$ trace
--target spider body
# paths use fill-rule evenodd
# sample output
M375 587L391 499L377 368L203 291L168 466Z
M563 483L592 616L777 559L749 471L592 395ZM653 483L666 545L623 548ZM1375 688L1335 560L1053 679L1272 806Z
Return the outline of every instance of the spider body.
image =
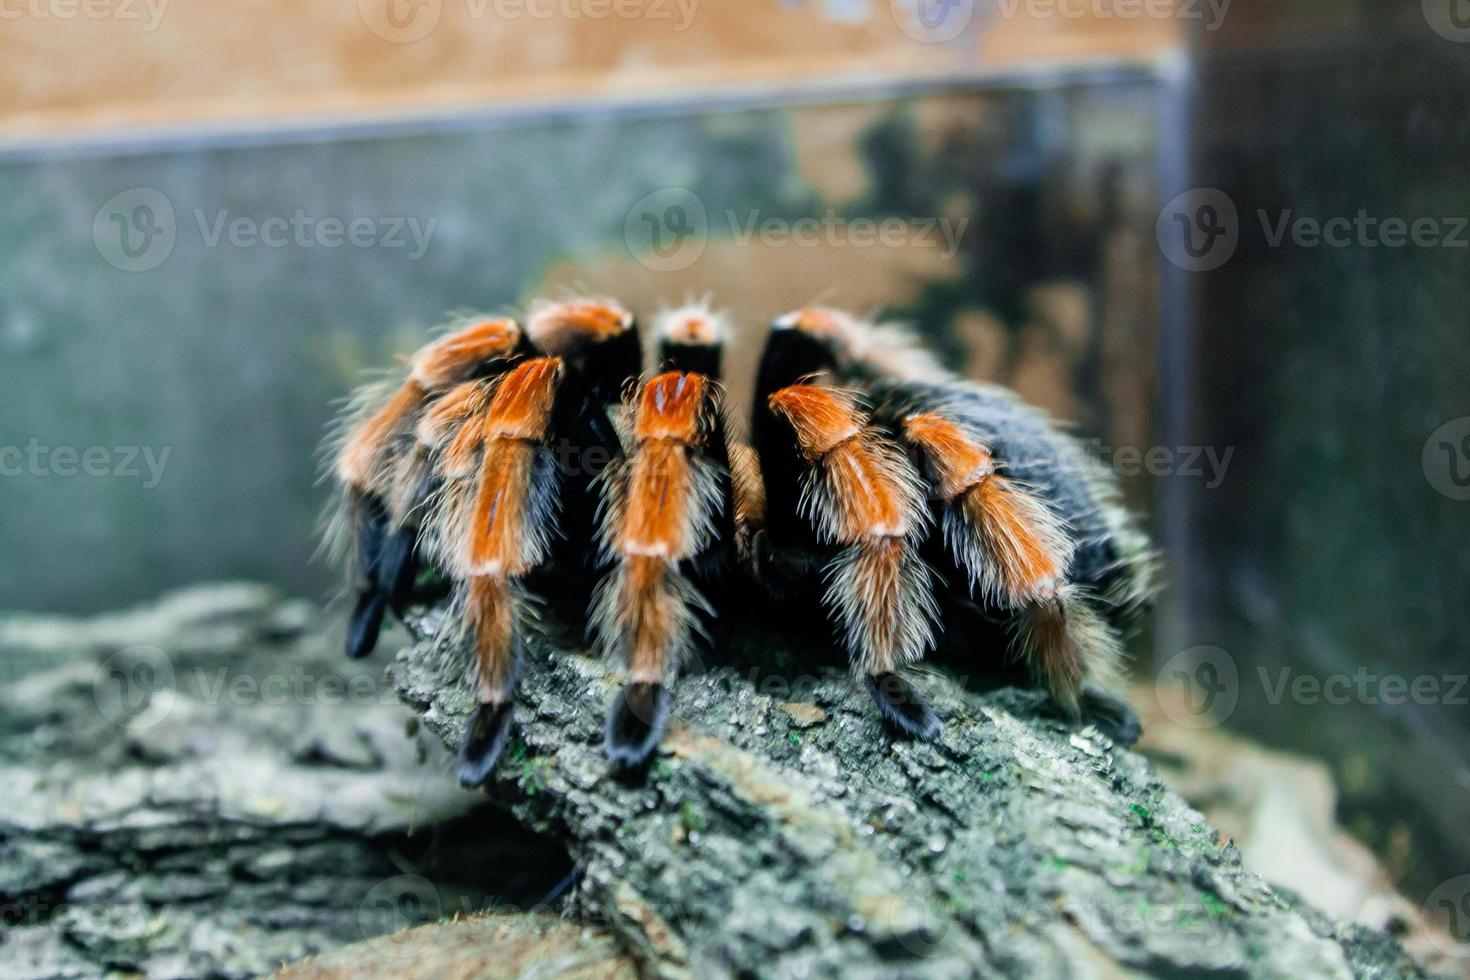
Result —
M470 331L436 341L417 354L407 382L356 411L336 458L360 599L349 628L349 653L370 650L382 612L409 601L414 567L425 560L453 585L452 621L466 634L478 707L461 746L458 777L468 786L486 781L508 736L521 649L536 626L538 573L553 568L556 597L583 611L596 648L623 667L625 684L608 711L604 744L615 764L634 766L649 758L664 731L679 663L714 632L732 578L750 583L752 594L821 605L832 634L887 723L899 733L929 740L942 722L902 675L941 644L962 670L984 674L1018 659L1066 714L1093 713L1127 736L1136 727L1129 708L1105 693L1126 632L1150 593L1147 545L1070 437L1002 388L962 381L937 366L906 334L817 307L781 317L771 327L758 369L748 444L732 437L720 382L724 321L703 306L683 307L658 318L657 374L639 380L640 348L631 316L610 301L573 301L533 306L525 331L502 324L497 345Z

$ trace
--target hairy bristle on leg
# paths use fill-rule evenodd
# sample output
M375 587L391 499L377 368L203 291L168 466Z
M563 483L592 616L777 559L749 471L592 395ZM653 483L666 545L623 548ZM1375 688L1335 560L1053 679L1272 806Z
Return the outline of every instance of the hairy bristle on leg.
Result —
M429 393L427 388L412 378L400 386L389 399L354 429L343 445L337 457L336 474L339 481L346 486L362 490L375 490L383 475L381 469L386 445L404 426L408 425L423 405Z
M724 315L711 310L706 301L683 306L659 314L655 319L655 329L658 339L658 364L660 370L700 374L713 380L721 377L723 341L729 330Z
M473 638L475 679L480 705L461 743L457 765L460 782L468 787L480 785L489 776L507 739L510 719L510 707L517 677L519 636L524 628L523 599L516 584L499 576L473 576L463 584L462 609L465 625Z
M816 306L794 311L775 320L776 329L800 333L823 345L829 351L840 380L845 383L871 381L886 378L920 381L950 382L954 376L942 367L933 355L907 327L893 323L874 323L838 309Z
M485 363L512 356L520 344L522 332L516 321L509 318L495 318L474 323L426 345L416 352L411 362L411 377L426 388L441 388L463 380Z
M1038 680L1042 682L1057 702L1069 715L1076 716L1085 681L1096 680L1105 685L1116 682L1123 656L1120 637L1104 620L1078 587L1069 585L1059 589L1054 597L1022 608L1018 629L1020 646Z
M508 736L519 650L530 616L519 578L546 560L555 525L556 471L544 465L555 403L564 372L559 358L537 358L525 361L496 381L488 399L466 392L462 409L485 404L480 414L465 418L440 459L444 483L432 508L432 540L440 563L460 581L459 616L472 640L477 694L481 705L460 746L459 775L465 785L477 785L487 778ZM459 409L446 412L443 430L433 434L444 439ZM455 458L450 451L460 442L466 458ZM466 465L477 451L477 463Z
M365 386L355 395L344 426L345 435L334 457L334 474L343 491L338 516L328 524L340 550L355 556L352 563L359 593L347 632L349 654L364 656L375 646L385 611L390 608L402 615L418 570L421 507L433 489L434 474L429 457L437 446L425 445L416 437L425 417L435 413L443 396L459 402L464 394L444 390L459 380L510 366L521 344L521 331L513 320L473 322L421 348L413 357L408 378L391 393L378 384Z
M564 356L583 346L605 342L627 331L633 323L632 314L613 300L602 298L582 298L562 301L539 301L532 305L526 327L528 335L538 348L548 353Z

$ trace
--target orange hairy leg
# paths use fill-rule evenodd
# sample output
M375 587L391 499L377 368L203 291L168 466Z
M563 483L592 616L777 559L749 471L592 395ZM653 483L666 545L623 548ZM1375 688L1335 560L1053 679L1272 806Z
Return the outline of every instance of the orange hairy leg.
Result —
M1064 579L1072 548L1059 522L1038 499L998 472L988 449L965 434L956 423L932 412L908 417L903 424L905 437L920 449L936 479L936 490L943 501L959 508L971 528L981 539L985 561L979 561L980 552L960 553L974 580L1000 601L1017 605L1053 597Z
M564 301L543 301L533 304L527 320L527 333L531 341L545 354L563 357L579 377L594 401L609 402L619 399L625 384L640 373L643 356L633 315L614 300L597 298L578 298Z
M466 379L506 367L521 348L522 334L514 320L500 319L472 323L419 349L412 358L408 379L384 398L368 388L356 398L357 406L335 457L334 474L343 492L342 513L336 522L357 579L358 599L348 625L347 649L350 656L365 656L375 645L384 615L390 606L401 611L414 587L418 548L417 509L430 487L426 452L415 437L416 425L448 388Z
M487 365L507 360L518 349L522 334L517 322L510 319L494 319L475 323L423 346L412 356L409 377L375 410L368 413L352 428L337 457L337 476L343 484L365 490L371 489L387 475L383 471L385 451L391 440L413 426L429 400Z
M395 391L390 398L352 430L337 457L336 470L337 479L347 487L362 492L369 492L387 476L382 471L387 443L406 426L411 425L428 397L428 389L411 377Z
M773 390L765 398L766 423L757 415L757 429L765 434L762 459L769 494L809 527L804 534L795 533L789 514L768 513L767 522L788 533L774 547L814 549L822 558L827 587L821 599L848 652L855 671L863 677L886 719L902 730L926 739L938 733L939 721L896 671L921 657L931 642L936 610L928 568L917 552L928 523L919 478L906 457L874 427L851 393L800 382ZM765 357L770 360L780 335L774 331ZM786 334L809 344L809 336L788 330Z
M412 356L411 378L428 389L442 389L467 379L483 364L510 357L522 345L523 333L518 323L512 318L496 318L476 322L426 345Z
M479 479L463 549L465 571L470 575L519 576L532 569L545 555L540 530L529 523L533 517L532 480L537 454L549 437L553 403L565 370L560 358L537 358L526 362L502 378L484 415L481 437L482 445Z
M594 597L592 623L601 649L624 662L630 679L609 709L603 740L609 757L622 766L636 765L647 759L662 734L669 712L668 687L678 664L701 631L700 617L713 613L698 586L734 538L731 475L715 375L719 365L723 322L703 307L689 307L660 316L660 361L671 368L642 384L629 400L634 446L628 459L604 484L603 549L610 566Z
M462 784L481 785L490 775L510 732L513 700L524 646L542 597L532 596L525 576L562 556L572 567L562 567L569 583L576 581L575 566L592 537L593 473L584 464L589 456L574 457L568 467L557 455L562 448L600 450L605 461L622 451L601 404L574 368L561 356L528 358L478 391L465 391L443 409L443 417L426 418L424 428L444 446L437 458L443 485L433 513L438 558L459 584L460 620L471 634L478 707L460 746L458 769Z
M1033 671L1063 707L1075 713L1082 692L1090 651L1102 651L1110 659L1115 643L1105 625L1067 582L1075 548L1063 524L1043 501L998 471L989 449L943 414L930 412L911 415L902 421L904 436L922 453L941 501L941 519L946 544L954 560L991 604L1019 611L1018 630L1022 649Z
M461 619L472 637L478 704L460 747L457 775L465 786L476 786L486 781L508 738L520 651L530 612L522 577L547 559L555 516L546 510L557 489L536 484L537 454L544 453L554 434L553 411L566 371L560 358L533 358L518 365L496 381L488 396L467 393L462 407L445 409L450 418L462 409L480 409L464 419L440 460L445 486L436 516L440 555L460 584Z

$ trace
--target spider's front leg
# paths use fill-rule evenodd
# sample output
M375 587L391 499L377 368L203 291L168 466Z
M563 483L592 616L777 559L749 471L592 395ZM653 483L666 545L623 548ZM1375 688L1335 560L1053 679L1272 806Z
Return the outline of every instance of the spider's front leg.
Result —
M778 321L768 340L758 378L753 429L766 487L765 539L773 552L811 556L795 565L820 563L827 584L821 600L850 657L888 724L921 740L934 738L942 727L937 717L899 673L901 668L920 659L932 644L937 615L930 570L919 553L929 524L921 478L907 457L871 423L853 393L802 381L830 365L830 353L820 340Z
M605 729L605 750L615 763L632 767L644 761L659 741L669 715L669 686L682 658L703 631L702 620L714 614L702 591L722 570L735 538L730 462L718 383L723 325L703 306L677 310L659 319L661 373L642 384L630 399L632 446L628 459L610 470L602 483L604 507L600 541L609 570L594 594L591 621L600 648L626 665L630 679L610 708Z
M346 645L349 657L366 656L376 645L383 617L390 607L401 613L413 585L418 555L418 527L427 488L428 467L412 433L421 417L445 393L468 378L489 376L507 369L528 350L517 322L504 317L474 322L428 344L413 355L408 377L394 389L372 384L357 392L342 427L343 438L334 455L332 473L340 489L330 532L339 551L344 552L357 596L349 622Z
M528 359L492 383L482 408L468 397L469 410L437 459L440 485L433 502L430 539L435 560L457 583L455 618L472 638L475 687L479 703L459 748L458 775L463 786L478 786L488 778L508 738L519 666L539 601L529 587L527 576L544 566L560 565L565 588L575 588L592 539L596 506L593 484L602 465L621 454L621 445L602 404L607 390L619 387L610 380L603 384L582 374L561 356L541 356ZM618 328L589 338L579 333L580 312L555 337L561 350L576 350L609 379L614 372L636 375L638 346L623 339L633 328L632 320L617 310ZM594 349L613 340L623 356L598 357Z

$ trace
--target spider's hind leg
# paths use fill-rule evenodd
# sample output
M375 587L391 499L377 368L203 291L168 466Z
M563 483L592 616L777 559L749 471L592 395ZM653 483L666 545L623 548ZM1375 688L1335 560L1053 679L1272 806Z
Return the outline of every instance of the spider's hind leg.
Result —
M619 691L609 709L604 730L605 749L611 761L624 768L636 768L648 759L662 737L670 711L671 697L669 689L663 684L655 681L635 681L628 683Z
M459 749L458 774L463 785L478 786L489 776L507 740L523 644L534 619L534 601L522 580L546 561L557 533L558 471L550 462L555 402L570 393L564 364L559 358L533 358L501 377L484 399L468 399L465 418L436 460L442 484L431 507L428 536L436 561L457 580L456 618L472 641L474 679L479 705Z
M865 683L870 695L879 709L885 721L905 734L923 741L929 741L936 738L943 726L933 711L912 686L898 673L867 674Z
M1142 722L1137 712L1124 698L1092 684L1086 684L1080 700L1080 710L1083 716L1092 722L1100 731L1119 744L1130 746L1137 742L1142 734Z
M476 576L465 583L467 621L475 639L475 667L480 695L479 702L462 738L457 754L456 773L461 785L472 789L488 779L509 737L517 676L522 657L520 647L526 623L525 598L517 584L495 576Z
M1000 472L990 449L941 412L914 413L902 421L902 437L924 458L936 498L943 544L961 574L967 577L985 604L1003 614L1035 677L1070 716L1078 716L1086 680L1109 677L1121 656L1119 635L1094 604L1084 585L1070 580L1076 544L1065 524L1042 498Z

